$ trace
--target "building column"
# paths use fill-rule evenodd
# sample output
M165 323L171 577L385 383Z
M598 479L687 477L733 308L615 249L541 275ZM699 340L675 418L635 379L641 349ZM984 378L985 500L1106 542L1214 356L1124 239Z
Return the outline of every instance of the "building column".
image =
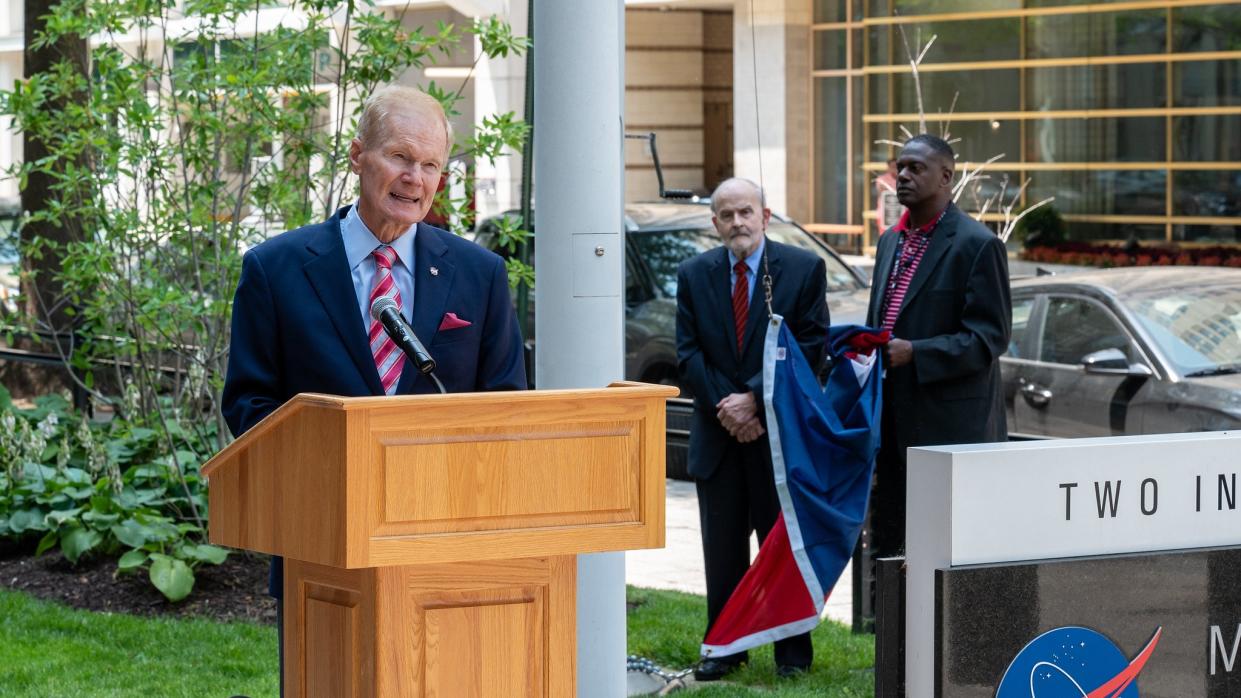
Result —
M0 168L6 169L21 162L21 136L12 131L13 120L10 116L0 117ZM13 85L16 80L22 78L22 68L21 53L2 53L0 57L0 84ZM20 208L20 193L18 187L18 177L6 177L0 181L0 208L10 205Z
M769 205L773 210L807 222L811 212L811 164L812 130L809 120L811 55L810 34L812 7L810 0L737 0L734 6L734 57L733 66L735 175L757 181L762 178Z

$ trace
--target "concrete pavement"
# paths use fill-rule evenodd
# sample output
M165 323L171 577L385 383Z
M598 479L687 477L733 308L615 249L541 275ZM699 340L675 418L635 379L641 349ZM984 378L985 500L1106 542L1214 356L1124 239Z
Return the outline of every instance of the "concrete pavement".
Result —
M666 544L663 549L631 551L626 554L626 582L631 585L650 588L674 590L705 595L705 582L695 483L669 479L667 485L665 522L666 526ZM828 600L825 610L828 617L849 624L852 619L851 566L847 566ZM751 544L752 556L757 554L757 541L752 537Z

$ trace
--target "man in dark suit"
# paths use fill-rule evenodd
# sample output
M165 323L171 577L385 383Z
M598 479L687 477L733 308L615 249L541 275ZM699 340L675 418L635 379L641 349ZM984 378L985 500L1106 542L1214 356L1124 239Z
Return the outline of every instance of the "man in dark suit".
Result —
M750 565L749 533L755 530L761 542L778 518L779 510L762 405L763 338L768 319L763 278L770 273L773 311L783 316L812 366L820 366L824 356L828 320L825 261L812 253L765 239L770 214L759 185L736 177L720 184L711 197L713 222L724 245L683 262L678 271L677 352L682 382L693 395L695 408L691 428L688 471L696 480L705 563L709 629ZM774 643L779 674L790 675L807 670L813 657L809 633ZM699 681L718 680L747 659L741 654L706 659L694 673Z
M421 222L430 210L452 142L450 125L438 101L415 89L390 85L375 92L366 102L350 152L350 166L360 179L360 199L323 222L283 233L247 252L235 296L230 353L221 409L232 432L238 437L299 392L315 392L346 396L388 395L438 392L432 380L417 371L368 312L380 295L392 299L436 362L436 374L449 392L525 389L526 385L521 336L508 291L506 268L500 257L452 234ZM282 599L282 567L278 558L273 560L270 593Z
M873 553L876 557L904 554L906 448L920 446L1004 441L1007 437L998 358L1009 344L1011 305L1005 246L995 234L951 203L955 155L945 140L922 134L906 143L897 160L897 197L909 211L879 239L867 324L892 331L892 339L886 348L881 441L871 513Z

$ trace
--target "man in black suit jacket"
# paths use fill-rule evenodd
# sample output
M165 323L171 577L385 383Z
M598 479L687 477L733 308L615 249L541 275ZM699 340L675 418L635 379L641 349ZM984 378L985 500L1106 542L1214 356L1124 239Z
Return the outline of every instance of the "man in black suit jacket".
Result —
M909 212L879 239L867 324L891 330L893 338L887 346L880 450L877 461L877 483L872 498L871 521L874 556L899 555L904 551L906 448L920 446L1003 441L1007 436L998 359L1008 345L1011 322L1011 303L1005 246L994 233L952 205L952 186L955 157L951 147L940 138L923 134L908 141L897 161L897 197Z
M713 222L724 244L684 262L678 270L677 352L682 383L692 393L695 407L691 429L688 472L696 479L705 562L709 629L750 564L749 534L755 530L761 542L778 517L779 509L761 400L763 343L768 319L763 278L770 272L773 311L783 316L812 366L818 367L824 356L828 318L825 261L812 253L765 239L770 214L759 185L736 177L720 184L712 195ZM806 670L813 659L809 633L775 643L775 655L779 672L784 676ZM747 660L745 653L705 660L695 672L698 680L717 680Z

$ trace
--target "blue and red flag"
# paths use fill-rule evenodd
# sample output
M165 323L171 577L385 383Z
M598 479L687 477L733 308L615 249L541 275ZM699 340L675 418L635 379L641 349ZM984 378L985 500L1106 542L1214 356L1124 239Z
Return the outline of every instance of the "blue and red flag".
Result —
M832 327L829 336L833 365L824 389L780 315L774 315L767 329L764 353L764 399L774 475L781 513L750 568L708 632L702 648L706 656L725 656L809 631L818 625L828 596L852 556L865 517L875 457L878 451L881 402L880 352L873 350L887 341L887 334L857 326Z

